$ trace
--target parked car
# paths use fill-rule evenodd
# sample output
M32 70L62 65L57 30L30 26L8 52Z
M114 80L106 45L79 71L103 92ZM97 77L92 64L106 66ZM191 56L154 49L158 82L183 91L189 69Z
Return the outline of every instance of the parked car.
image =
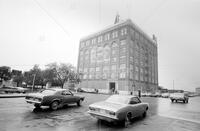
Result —
M123 125L126 127L130 124L131 120L136 117L141 116L145 117L148 109L149 108L149 104L147 103L142 103L138 97L130 95L111 95L107 100L99 102L89 105L89 109L88 113L94 117L98 118L96 119L104 120L110 122L123 122Z
M171 95L168 93L163 93L162 92L161 97L166 98L167 98Z
M36 93L32 93L28 94L25 98L26 102L34 105L36 108L40 108L42 106L48 106L53 110L57 110L59 108L64 106L65 105L76 103L79 106L81 106L82 102L84 99L84 97L79 96L75 96L72 92L66 89L54 88L49 88L51 89L46 89L41 91L41 92Z
M2 86L4 87L0 88L0 92L5 93L17 93L18 91L15 87L9 86Z
M19 93L25 93L29 90L28 89L21 87L13 87L16 88L18 94Z
M176 101L174 102L182 101L184 103L188 103L188 101L189 99L187 94L183 93L174 93L170 95L170 98L172 102Z

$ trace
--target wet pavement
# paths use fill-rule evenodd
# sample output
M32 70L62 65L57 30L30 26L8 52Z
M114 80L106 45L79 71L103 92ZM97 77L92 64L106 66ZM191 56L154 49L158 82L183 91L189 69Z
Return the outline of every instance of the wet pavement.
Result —
M147 97L141 98L143 102L148 102L150 106L148 113L146 118L137 118L128 128L124 128L120 125L114 125L110 123L99 121L92 117L87 113L89 104L99 101L104 100L110 96L108 95L96 94L92 94L82 93L81 95L85 96L85 100L82 106L78 107L75 105L71 105L63 108L56 111L52 111L48 108L44 108L41 110L35 110L33 105L26 103L24 98L0 98L0 131L22 130L27 131L31 131L35 130L39 131L44 130L52 131L50 130L59 131L91 131L96 130L100 131L125 130L137 130L141 131L148 130L167 130L165 131L172 130L177 131L181 130L185 131L189 130L196 131L200 129L200 97L192 97L189 99L189 103L185 104L180 102L181 103L171 103L170 99L166 98L157 98Z

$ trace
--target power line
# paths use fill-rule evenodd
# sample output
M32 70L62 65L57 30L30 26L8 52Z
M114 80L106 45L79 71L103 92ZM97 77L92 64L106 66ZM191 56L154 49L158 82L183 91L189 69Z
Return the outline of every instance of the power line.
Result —
M157 13L159 9L165 4L167 0L162 0L153 10L151 13L151 14L148 15L144 20L143 24L147 23L148 20L156 14L156 11Z
M70 35L66 29L52 16L45 8L41 6L41 4L36 0L32 0L47 14L47 16L49 16L56 24L57 25L65 32L65 35L66 33L69 37Z

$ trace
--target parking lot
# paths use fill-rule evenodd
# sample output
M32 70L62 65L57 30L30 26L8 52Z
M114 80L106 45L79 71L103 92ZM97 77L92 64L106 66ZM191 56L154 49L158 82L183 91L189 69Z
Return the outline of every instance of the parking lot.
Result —
M45 130L52 131L50 130L62 131L64 130L69 131L80 130L84 131L93 130L105 131L110 130L155 130L196 130L196 131L200 129L200 109L199 111L200 103L200 97L191 97L188 104L178 103L173 103L167 98L163 98L145 97L141 98L143 102L148 102L150 105L150 107L146 118L137 118L128 128L124 128L120 125L113 125L115 124L99 121L98 121L87 113L88 109L88 105L95 102L105 100L110 95L82 93L77 94L80 95L85 96L85 100L82 106L78 107L75 105L71 105L56 111L52 111L48 108L44 108L41 110L36 110L33 105L26 103L24 98L0 98L0 131L15 130Z

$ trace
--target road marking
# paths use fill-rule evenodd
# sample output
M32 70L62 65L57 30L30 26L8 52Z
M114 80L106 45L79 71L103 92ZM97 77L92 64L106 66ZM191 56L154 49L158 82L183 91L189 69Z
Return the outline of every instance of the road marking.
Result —
M200 124L200 121L198 120L190 119L179 117L167 115L161 114L158 115L160 116L170 118L181 120L187 121L195 123Z

